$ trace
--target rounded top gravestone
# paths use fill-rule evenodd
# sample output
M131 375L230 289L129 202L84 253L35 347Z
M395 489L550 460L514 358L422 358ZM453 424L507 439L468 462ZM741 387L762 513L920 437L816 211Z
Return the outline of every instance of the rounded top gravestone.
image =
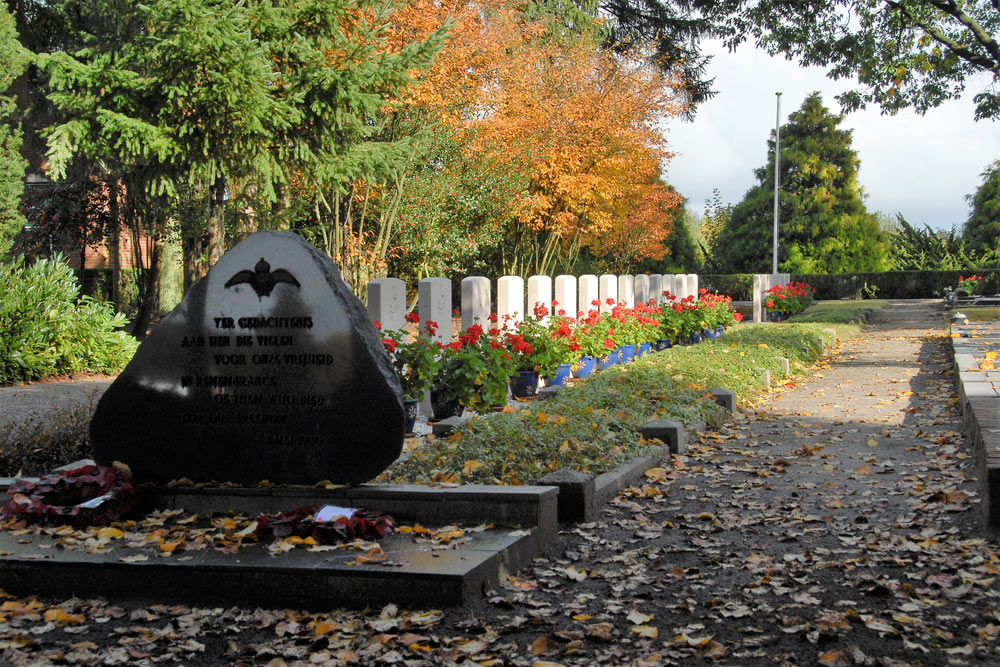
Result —
M375 477L401 454L404 432L404 419L400 386L366 310L342 280L332 259L290 232L257 232L233 248L186 294L183 301L153 329L127 367L101 398L89 428L97 463L126 462L137 481L163 482L175 479L253 484L265 479L275 483L310 484L324 480L340 483L360 483Z

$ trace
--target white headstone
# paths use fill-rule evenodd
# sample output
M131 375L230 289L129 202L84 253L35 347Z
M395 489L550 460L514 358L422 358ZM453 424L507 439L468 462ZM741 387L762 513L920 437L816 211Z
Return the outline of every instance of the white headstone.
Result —
M504 276L498 279L497 288L497 304L498 326L503 327L505 323L509 327L515 326L517 322L523 321L525 315L524 294L524 280L519 276Z
M575 276L569 275L561 275L556 277L555 282L555 301L557 305L553 307L555 314L559 314L559 311L565 311L565 316L572 319L576 318L578 313L577 304L577 280Z
M421 333L424 333L424 324L428 321L434 321L438 326L436 333L431 337L432 341L447 343L451 341L453 335L452 328L452 302L451 283L449 279L441 277L429 277L421 280L418 284L418 314L420 318Z
M528 317L534 318L536 305L540 305L544 306L546 312L551 313L552 289L552 280L549 276L539 275L530 276L527 283L527 294L526 311ZM545 323L549 321L549 316L547 315L540 319Z
M579 296L578 305L579 310L584 312L585 316L591 309L599 309L599 304L595 306L594 302L599 301L599 280L596 275L586 274L579 277L578 282L578 292Z
M699 283L697 274L687 274L686 276L687 290L688 294L694 296L696 300L699 298Z
M669 292L672 296L676 297L676 293L674 287L674 281L672 275L667 274L660 276L661 286L660 292L661 296L661 301L670 301L662 292Z
M368 289L368 312L372 319L379 322L384 330L398 330L403 328L405 324L406 304L406 282L397 278L379 278L370 282Z
M659 274L651 274L649 277L649 293L651 298L655 299L656 303L662 303L666 300L663 291L668 288L663 284L663 276Z
M463 331L476 323L486 328L490 328L488 320L491 313L491 284L488 278L481 276L470 276L463 279L461 283L461 314Z
M618 276L618 297L619 301L624 301L626 309L635 307L634 278L632 275L626 274Z
M604 274L599 277L599 289L600 311L603 313L610 312L618 301L618 284L616 275ZM613 303L608 303L609 298Z
M762 274L755 274L753 278L752 299L753 303L752 308L752 319L753 323L760 323L764 321L763 314L763 293L766 288L766 276Z
M673 291L677 296L679 301L680 300L688 296L688 288L686 276L682 274L676 274L671 277L673 285Z
M636 303L646 304L651 299L650 290L650 276L643 274L634 275L633 285L634 283L634 297Z

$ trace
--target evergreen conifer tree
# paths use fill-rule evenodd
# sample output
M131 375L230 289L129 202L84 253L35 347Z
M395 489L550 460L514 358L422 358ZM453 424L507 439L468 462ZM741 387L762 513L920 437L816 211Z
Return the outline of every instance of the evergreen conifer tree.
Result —
M14 117L15 102L7 96L0 95L0 253L4 241L9 239L19 231L24 222L19 210L26 162L20 154L21 133ZM5 92L13 82L23 71L29 60L29 55L20 44L17 38L14 18L5 8L0 11L0 62L3 66L0 70L0 93Z
M807 97L800 109L790 115L788 123L781 128L781 183L779 227L779 269L786 273L837 273L857 271L877 271L885 268L887 243L876 218L866 211L857 177L860 160L851 146L851 131L838 128L844 117L832 113L823 105L819 92ZM771 268L773 217L774 167L774 140L772 135L769 144L768 164L755 172L758 182L734 209L716 244L716 254L722 266L732 272L769 272Z
M982 173L983 182L974 194L967 197L973 208L962 234L973 253L991 253L1000 255L1000 160L997 160Z

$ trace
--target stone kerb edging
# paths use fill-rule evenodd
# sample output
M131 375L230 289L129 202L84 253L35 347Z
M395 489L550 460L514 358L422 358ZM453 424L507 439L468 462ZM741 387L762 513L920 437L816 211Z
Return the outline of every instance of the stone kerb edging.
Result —
M959 405L965 427L966 439L972 446L976 464L980 495L983 499L984 521L987 526L1000 527L1000 370L992 370L984 363L986 351L1000 349L1000 323L992 322L952 326L953 363L955 368Z
M687 427L678 422L667 420L654 420L639 428L638 433L647 440L658 440L664 444L652 448L649 454L629 460L610 471L596 476L574 470L558 470L535 481L538 486L558 486L558 519L559 523L588 522L597 519L597 510L621 491L641 479L647 469L659 466L673 454L683 454L694 432L704 431L707 425L702 421ZM735 411L735 393L726 389L712 389L709 393L713 395L716 402L727 410L730 415Z

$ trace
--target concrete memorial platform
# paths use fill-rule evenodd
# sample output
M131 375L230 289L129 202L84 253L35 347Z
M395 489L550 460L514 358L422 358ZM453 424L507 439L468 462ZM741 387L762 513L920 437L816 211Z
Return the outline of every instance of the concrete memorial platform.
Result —
M144 511L179 509L205 516L239 513L252 517L260 513L274 513L298 506L324 505L377 509L394 517L398 525L419 525L431 531L447 525L465 533L461 539L444 544L418 540L417 534L394 533L377 542L385 557L375 563L358 562L363 551L347 548L317 551L298 548L282 553L271 553L265 544L253 544L230 554L208 549L167 554L158 553L155 543L144 549L127 548L115 540L94 551L59 548L59 536L35 533L32 529L0 533L0 588L16 594L101 596L112 599L152 599L190 603L323 608L333 606L360 608L388 603L449 606L470 603L507 574L525 566L554 542L557 533L557 488L536 486L500 487L474 485L446 488L403 485L365 485L353 488L317 489L305 487L146 487L140 488Z

